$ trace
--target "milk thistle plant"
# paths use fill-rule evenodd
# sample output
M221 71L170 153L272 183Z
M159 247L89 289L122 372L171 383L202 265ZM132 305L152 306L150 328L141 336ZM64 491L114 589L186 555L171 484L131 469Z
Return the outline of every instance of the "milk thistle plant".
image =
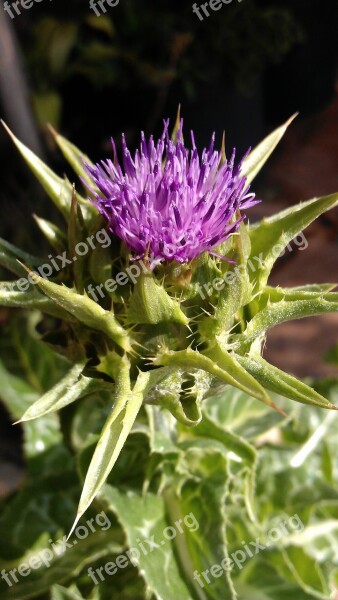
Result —
M65 268L47 278L37 272L46 259L29 255L5 241L1 242L0 264L20 278L16 281L2 282L0 290L0 305L35 310L52 317L51 335L44 335L49 347L69 360L71 365L65 377L27 409L19 421L24 423L62 409L94 392L104 392L107 399L106 420L89 464L74 527L102 487L114 466L131 431L142 426L147 407L156 406L162 412L171 413L179 423L193 428L203 424L203 402L222 384L239 390L276 411L283 411L271 398L271 392L301 403L331 409L337 408L311 387L267 362L262 356L267 330L283 322L338 310L338 296L332 283L291 288L272 287L267 280L281 251L317 217L338 204L338 194L308 200L254 224L247 223L250 208L258 201L250 188L252 182L284 134L291 120L274 131L253 150L236 162L235 152L227 159L223 143L219 151L214 148L214 134L209 147L199 153L192 133L188 145L183 139L183 122L178 118L172 134L167 120L159 141L141 135L141 146L132 156L122 136L122 162L118 157L113 141L113 158L95 165L69 141L52 130L56 143L76 174L76 188L85 187L81 195L69 181L56 175L9 131L15 145L66 221L63 229L40 217L35 220L54 251L68 257ZM92 245L84 256L76 255L76 247L103 229L108 232L112 243L106 247ZM95 301L88 291L95 288L101 290ZM256 270L248 267L256 257ZM124 278L115 281L116 273L123 273Z

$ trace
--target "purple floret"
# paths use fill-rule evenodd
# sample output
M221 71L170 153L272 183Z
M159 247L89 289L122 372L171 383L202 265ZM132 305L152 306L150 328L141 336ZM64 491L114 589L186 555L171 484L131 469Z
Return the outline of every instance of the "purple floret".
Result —
M169 121L165 121L162 135L155 145L152 135L147 143L143 132L140 147L132 157L127 147L124 135L122 136L123 166L116 159L115 143L112 139L115 159L103 161L93 167L86 165L86 170L98 190L91 189L96 207L108 221L110 231L124 241L130 250L140 258L147 254L159 260L174 260L185 264L206 251L211 252L237 230L244 216L236 218L236 212L250 207L257 203L254 194L249 192L245 177L240 173L243 160L234 167L235 149L230 160L221 163L222 154L214 149L215 133L208 148L203 149L201 158L198 154L193 134L191 132L192 150L188 150L183 144L182 123L175 142L170 139L168 133Z

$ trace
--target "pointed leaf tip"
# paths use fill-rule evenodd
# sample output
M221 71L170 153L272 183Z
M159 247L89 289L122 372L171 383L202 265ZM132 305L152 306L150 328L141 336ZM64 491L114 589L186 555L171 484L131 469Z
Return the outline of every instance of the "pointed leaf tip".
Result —
M242 164L241 173L247 177L247 183L251 183L252 181L260 171L284 135L288 127L299 113L295 113L284 123L263 139L250 153L245 159Z
M1 121L1 123L4 128L8 134L12 139L16 139L15 138L14 134L9 127L2 118Z
M6 124L3 121L3 125L11 138L18 151L49 197L55 205L62 213L66 219L68 219L70 208L70 202L72 191L71 185L66 177L62 178L55 174L41 159L16 137ZM79 202L82 205L86 215L86 219L90 221L95 213L95 208L88 200L78 195ZM55 138L57 142L61 139L64 145L68 145L70 149L68 154L75 153L75 147L66 140L57 134ZM76 161L72 161L70 156L69 161L76 173Z
M289 416L286 412L273 402L271 400L271 404L270 406L280 414L282 415L282 416L287 418Z
M287 127L299 116L300 112L298 111L294 113L285 123L285 127Z
M38 282L39 278L40 279L38 275L27 266L18 259L16 259L18 263L22 268L26 270L26 271L31 277L34 281Z
M83 513L81 512L79 512L76 517L73 524L71 529L66 539L66 541L68 541L75 529L79 521L82 516Z
M58 133L54 127L49 123L47 125L48 130L49 130L53 137L55 137L59 134Z

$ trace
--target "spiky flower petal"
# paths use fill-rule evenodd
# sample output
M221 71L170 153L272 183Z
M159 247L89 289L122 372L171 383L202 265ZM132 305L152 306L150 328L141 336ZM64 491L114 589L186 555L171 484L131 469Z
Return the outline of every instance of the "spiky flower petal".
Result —
M148 252L156 259L188 262L205 251L210 252L238 229L240 222L246 217L238 215L238 211L248 208L257 202L246 184L246 177L241 174L242 161L234 167L235 149L229 161L222 161L222 154L214 149L215 137L213 133L209 148L204 148L200 158L195 143L194 136L191 131L192 150L188 151L183 142L182 122L175 141L170 139L168 133L169 121L165 121L162 137L155 143L152 135L147 143L143 132L141 136L141 143L133 158L122 135L123 167L117 162L115 144L112 140L116 160L105 160L93 167L86 164L86 169L98 191L92 190L97 207L109 222L110 230L123 241L139 258Z

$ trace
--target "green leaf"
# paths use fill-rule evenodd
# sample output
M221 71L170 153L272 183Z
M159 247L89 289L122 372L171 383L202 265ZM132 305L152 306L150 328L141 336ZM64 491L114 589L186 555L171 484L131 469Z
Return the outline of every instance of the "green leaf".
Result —
M23 380L13 375L6 370L1 361L0 364L0 374L1 386L0 397L6 406L13 419L19 419L24 411L38 398L38 393L28 384ZM47 418L30 424L25 430L24 435L25 439L24 446L25 454L28 459L36 456L47 449L61 442L61 437L58 420L54 414Z
M165 408L181 423L187 426L194 427L200 422L202 418L202 414L200 406L196 399L197 398L188 398L185 400L180 401L180 396L175 397L169 394L161 398L161 405Z
M84 258L77 256L77 244L84 241L84 237L85 233L84 228L84 222L81 209L76 199L75 190L74 188L72 199L72 203L70 215L68 221L68 249L71 256L76 257L76 260L73 259L71 267L73 285L79 293L83 294L84 290L84 286L83 282L84 276Z
M270 557L271 562L275 564L277 571L287 580L298 585L302 590L314 598L321 600L326 600L331 597L329 582L325 581L324 574L319 564L306 554L306 549L300 548L290 548L282 552L283 561L280 560L280 553L276 552Z
M174 442L174 439L176 427L176 422L171 414L164 410L159 406L146 405L145 408L147 413L149 426L149 430L150 448L152 453L165 454L171 454L179 452L178 448Z
M176 522L188 515L194 518L196 525L183 536L177 536L176 550L185 579L189 584L194 586L193 598L197 598L214 600L235 599L236 595L232 584L230 572L222 567L222 562L227 560L228 556L227 527L228 518L227 509L227 501L229 490L229 482L228 464L223 452L217 448L209 446L196 447L196 438L190 444L175 471L185 473L185 478L177 476L177 484L165 490L164 495L168 513L172 522ZM210 571L213 565L219 565L218 577L213 577ZM209 581L204 579L202 572L209 568Z
M238 362L254 377L265 387L270 390L291 399L304 404L309 404L325 408L338 410L338 408L314 390L294 377L282 371L276 367L270 364L257 354L253 356L237 356Z
M187 317L181 309L179 302L170 297L163 287L155 281L153 274L149 273L142 273L138 278L132 294L127 312L127 319L129 323L156 324L167 321L172 321L187 325L189 321Z
M68 451L62 444L62 438L59 419L57 415L49 415L34 422L31 422L21 428L23 432L23 451L28 472L33 476L38 476L41 472L41 464L44 463L44 475L51 473L55 474L67 470L70 459L70 455ZM3 368L0 369L4 380L4 390L1 397L8 409L10 415L13 415L13 421L29 406L29 402L33 401L38 397L37 393L33 396L29 391L25 389L21 380L8 373L4 373ZM14 394L21 394L20 400L15 402Z
M24 308L32 310L38 310L49 315L68 321L75 321L75 319L66 311L43 295L37 288L32 285L29 286L27 291L19 291L18 286L18 280L11 282L0 282L0 305L3 306L13 308Z
M247 262L250 255L251 244L247 229L245 225L241 224L239 235L234 239L235 252L231 255L235 262L235 265L230 267L227 264L223 265L223 276L225 283L225 289L219 294L214 312L211 317L205 317L199 327L200 333L209 339L210 334L217 335L224 333L224 338L234 324L234 315L238 316L239 310L250 301L252 293L252 285L250 282L247 266Z
M5 128L22 156L48 195L67 220L70 213L71 205L71 201L73 190L72 186L68 180L58 177L49 167L21 142L14 135L6 125L2 122ZM86 200L77 194L77 199L86 211L86 215L89 216L95 213L95 208Z
M315 295L309 299L301 300L290 300L286 295L286 299L278 302L269 302L267 306L255 315L253 319L249 322L245 331L241 334L236 335L233 339L237 340L236 345L236 349L243 353L243 350L249 349L250 345L269 329L284 322L327 313L338 311L338 293L330 292L319 296Z
M276 303L285 299L289 301L304 300L325 297L325 294L333 290L337 287L337 284L313 284L289 288L282 288L279 286L275 287L267 286L256 296L254 301L259 304L260 310L270 302Z
M252 439L258 436L284 421L279 413L270 409L267 405L258 402L250 396L240 391L225 385L220 391L209 397L204 401L203 408L205 414L216 424L222 429L227 429L246 439Z
M159 365L173 367L181 367L187 370L194 368L205 371L225 382L248 393L263 402L271 404L266 393L257 382L247 374L243 372L243 370L229 354L225 353L227 355L222 357L222 362L220 366L211 358L189 348L181 351L163 351L153 361L155 365ZM222 367L226 364L226 370Z
M39 286L44 293L54 302L82 323L89 327L104 333L117 344L127 351L131 350L131 345L129 337L127 333L115 318L112 312L104 310L101 306L92 300L86 295L82 295L78 294L64 285L58 285L48 280L41 277L36 273L28 271L31 277Z
M207 438L219 442L226 448L227 452L231 452L244 461L251 467L254 467L257 459L257 453L254 447L250 444L242 437L234 433L229 429L222 427L205 414L204 414L201 422L191 430L192 435L197 437ZM184 433L182 437L184 438Z
M105 286L107 280L111 279L112 273L112 257L111 248L109 247L103 248L100 244L92 251L89 257L89 270L91 278L95 283L104 285L105 291L107 295L111 297L113 301L119 301L116 291L111 293Z
M24 314L18 313L1 329L0 340L0 350L4 366L9 372L30 384L37 393L42 394L61 379L69 369L70 363L63 357L57 354L45 345L36 331L36 327L40 324L42 318L40 313L34 312Z
M157 404L166 409L180 422L188 426L194 426L201 420L202 416L200 405L202 398L194 394L194 389L192 389L189 395L181 396L183 389L183 385L186 380L185 374L183 370L178 368L162 368L151 372L150 377L151 386L145 398L145 402L152 404Z
M67 549L66 553L60 556L54 556L49 565L46 558L47 565L42 563L41 567L32 571L27 577L23 578L19 576L18 583L9 588L4 582L0 581L1 600L28 600L46 594L52 586L58 583L65 583L71 579L76 579L85 568L90 566L99 559L103 559L109 555L119 553L122 549L121 544L116 541L116 530L112 529L107 531L96 531L83 540L75 540L76 544L69 542L72 547ZM40 536L35 547L31 548L22 556L17 561L3 562L0 566L8 571L24 563L28 564L33 554L39 556L39 552L46 552L50 547L48 540L50 533ZM31 515L34 520L38 520L38 513ZM60 477L59 482L60 486L64 487L64 482ZM65 509L65 502L61 502L61 506ZM54 503L57 497L54 493Z
M81 375L86 363L86 359L73 366L66 376L51 389L25 411L19 422L25 422L45 415L51 412L61 409L85 394L91 379Z
M73 460L63 461L62 467L56 472L49 472L49 446L41 456L40 464L41 472L29 474L20 491L8 502L0 517L0 554L1 560L10 561L16 561L30 551L33 555L34 550L50 547L47 538L59 539L57 535L67 531L76 507L76 498L80 487Z
M43 259L34 256L22 251L18 248L6 241L0 238L0 266L1 266L7 269L11 272L19 276L23 276L25 272L22 266L18 263L18 259L25 263L28 266L32 268L42 265L44 263Z
M93 184L84 167L83 161L92 166L94 166L90 160L88 156L81 151L73 144L57 132L50 126L51 131L54 139L68 163L70 164L76 174L81 178L83 178L92 188Z
M174 289L178 282L182 282L182 291L184 300L200 296L203 300L211 294L215 297L213 290L210 291L210 282L217 278L221 278L223 273L221 269L222 265L227 265L224 260L221 264L213 257L204 251L199 257L194 260L192 271L188 270L186 266L181 265L180 267L172 269L172 276L170 282ZM234 237L231 237L215 249L220 255L227 256L233 252Z
M131 430L144 399L145 392L149 379L149 373L144 373L140 372L133 388L131 390L129 372L130 366L129 362L125 356L121 361L121 365L116 382L116 389L114 395L114 407L107 419L95 450L88 470L79 504L78 513L73 529L81 516L87 509L106 480L116 461Z
M95 392L101 392L105 391L112 392L114 385L106 381L84 376L83 374L78 375L80 369L84 367L84 363L75 365L68 375L29 408L21 418L20 423L41 417L52 412L58 411L75 401L83 398Z
M40 394L62 376L68 363L62 358L55 355L39 341L34 339L26 330L27 326L23 319L19 319L17 324L14 319L10 325L5 328L0 339L2 353L5 357L0 363L0 373L1 387L0 396L13 420L18 420L23 413L37 400ZM56 415L49 415L44 418L26 425L23 429L24 437L24 452L31 472L42 456L48 452L51 463L62 454L66 454L60 448L62 438L58 419ZM66 466L65 459L62 466Z
M100 391L100 390L85 396L74 408L74 414L71 423L71 443L76 452L80 452L91 444L96 444L106 419L111 409L111 403L112 393L107 391ZM89 467L87 463L85 468Z
M153 593L157 599L170 600L174 598L181 600L192 600L191 592L187 586L176 559L174 549L174 544L164 537L164 532L171 523L166 516L166 506L162 496L148 493L143 496L130 490L127 494L110 486L105 486L101 496L107 501L110 509L115 512L126 533L129 548L137 549L140 555L136 561L137 555L135 551L130 554L133 563L137 564L140 573L146 582L148 593ZM154 546L149 546L145 540L153 540ZM204 594L197 597L202 599L206 598ZM184 537L184 533L178 534L180 538ZM139 542L143 542L144 552Z
M288 127L297 115L297 113L289 119L289 120L266 137L248 156L243 163L241 171L247 178L247 182L250 183L257 175L284 135Z
M250 373L248 373L238 361L233 353L227 352L223 347L223 345L218 340L211 349L205 352L206 355L231 378L235 382L234 386L272 407L278 410L278 409L264 389Z
M66 236L56 225L49 221L40 217L33 215L36 222L39 228L49 243L57 252L61 252L66 246L67 241ZM29 266L34 266L26 262L24 258L18 257L23 262Z
M67 588L63 586L56 584L51 589L51 600L85 600L76 586L72 585L71 587ZM99 591L96 589L97 593Z
M51 600L99 600L103 598L100 593L102 586L98 586L94 588L88 596L86 593L86 597L82 596L77 586L72 584L70 587L66 587L56 584L52 586L51 591Z
M258 560L254 566L251 560L251 570L247 569L242 572L242 577L235 580L235 584L239 599L258 600L288 600L292 599L303 600L314 600L314 595L304 592L295 582L286 581L271 564L266 560Z
M6 352L6 358L10 364L12 360L17 373L14 375L4 363L5 357L0 363L0 375L1 385L0 396L13 420L18 420L21 416L38 398L47 385L53 385L54 381L61 377L68 362L56 356L40 342L26 333L22 319L16 327L16 322L12 322L9 332L5 331L6 341L10 340L12 345L17 345L17 353L11 349L7 349L1 339L1 350ZM27 424L24 428L24 450L26 458L30 460L39 456L61 443L61 434L57 415L49 415L41 419ZM17 333L20 340L15 339Z
M257 267L252 274L253 279L256 283L257 289L260 289L265 286L273 266L282 251L291 240L323 213L338 205L338 195L337 193L300 203L261 221L257 225L253 225L249 230L252 244L251 253L251 258L258 261Z
M61 437L58 425L57 436L51 437L49 431L51 422L58 422L54 414L34 422L24 424L25 435L38 424L41 429L42 437L37 438L40 444L44 442L44 449L39 448L40 456L37 469L30 471L20 492L8 502L0 518L0 571L4 570L16 569L23 563L28 563L33 556L42 553L49 558L46 565L42 559L40 565L35 565L28 576L22 577L18 574L18 582L8 587L4 580L0 580L0 594L2 599L11 600L23 600L38 597L47 592L52 584L67 582L71 577L77 577L86 565L90 566L98 559L121 550L122 536L120 530L106 518L105 527L96 520L96 511L90 511L88 516L95 516L91 520L95 528L93 533L92 524L83 523L88 532L86 537L80 536L70 542L65 554L61 552L63 536L67 532L75 511L80 486L73 459L60 444ZM7 378L1 371L2 390L10 392L7 398L9 408L18 415L26 401L23 388L19 389L16 384L18 378ZM59 462L51 461L51 455L59 448ZM51 542L57 543L52 547Z

